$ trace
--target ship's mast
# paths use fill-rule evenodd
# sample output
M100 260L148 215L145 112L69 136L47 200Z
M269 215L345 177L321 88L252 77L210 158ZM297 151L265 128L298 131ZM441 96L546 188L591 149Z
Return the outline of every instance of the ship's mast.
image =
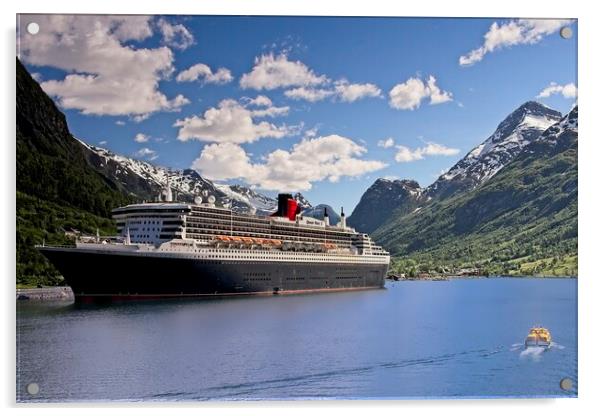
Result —
M343 207L341 207L340 222L340 224L341 228L345 229L346 227L346 218L344 212Z
M168 170L167 174L167 178L165 192L165 201L167 202L171 202L173 201L172 190L171 192L170 181L170 173Z

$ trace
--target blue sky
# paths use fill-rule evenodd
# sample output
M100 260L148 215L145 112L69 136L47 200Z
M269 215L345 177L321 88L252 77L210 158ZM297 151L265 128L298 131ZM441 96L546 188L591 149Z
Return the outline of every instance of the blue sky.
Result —
M572 22L501 19L256 17L181 16L151 17L39 16L21 15L18 46L21 59L65 112L73 135L123 155L152 159L152 163L180 169L194 167L205 176L224 182L248 184L269 195L281 190L300 191L312 202L345 207L350 213L365 190L379 177L413 178L425 187L491 134L500 121L523 102L535 99L564 113L575 103L577 78L577 24ZM32 21L40 23L40 33L31 36L23 29ZM565 40L558 35L559 27L571 27L574 37ZM197 64L196 78L181 73ZM326 97L309 102L307 97L320 93Z

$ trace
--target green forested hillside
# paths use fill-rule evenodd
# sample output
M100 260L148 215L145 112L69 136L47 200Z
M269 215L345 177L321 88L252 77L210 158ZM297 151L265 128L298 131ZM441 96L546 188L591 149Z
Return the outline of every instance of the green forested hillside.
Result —
M63 228L72 227L84 231L94 232L97 226L107 231L113 227L109 218L112 208L130 202L130 197L119 191L117 185L105 177L88 164L83 147L70 133L64 116L17 59L16 111L17 117L16 143L17 233L17 282L21 284L55 283L58 272L33 247L44 239L48 242L62 242L64 238Z
M83 210L50 202L17 191L17 201L16 223L17 237L16 241L17 263L17 285L59 284L62 280L55 268L35 249L34 245L44 243L55 245L71 244L74 242L65 236L64 230L76 229L89 234L95 234L97 229L103 235L111 235L116 231L112 220L92 214Z
M577 131L564 134L558 142L541 142L535 143L483 185L474 190L428 204L412 214L399 216L378 229L373 235L375 239L386 247L398 258L396 268L406 272L411 269L433 270L437 268L464 267L480 267L485 273L504 274L577 274Z

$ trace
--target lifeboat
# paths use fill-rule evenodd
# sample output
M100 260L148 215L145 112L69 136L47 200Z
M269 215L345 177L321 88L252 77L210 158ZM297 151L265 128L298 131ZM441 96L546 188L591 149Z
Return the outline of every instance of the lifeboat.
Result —
M540 326L532 327L528 335L525 340L525 347L540 347L549 348L551 344L552 340L549 330L545 328Z

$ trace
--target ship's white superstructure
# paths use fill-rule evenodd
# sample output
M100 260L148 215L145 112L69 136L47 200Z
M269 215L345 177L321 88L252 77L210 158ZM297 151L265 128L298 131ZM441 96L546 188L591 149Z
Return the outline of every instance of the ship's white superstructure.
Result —
M263 217L250 214L241 214L206 203L191 204L171 202L158 202L130 205L114 210L114 215L122 241L139 247L140 251L190 253L192 257L199 257L230 259L254 259L270 261L295 261L388 263L389 255L385 250L375 244L367 234L358 233L352 228L346 226L344 221L332 226L326 221L300 215Z

